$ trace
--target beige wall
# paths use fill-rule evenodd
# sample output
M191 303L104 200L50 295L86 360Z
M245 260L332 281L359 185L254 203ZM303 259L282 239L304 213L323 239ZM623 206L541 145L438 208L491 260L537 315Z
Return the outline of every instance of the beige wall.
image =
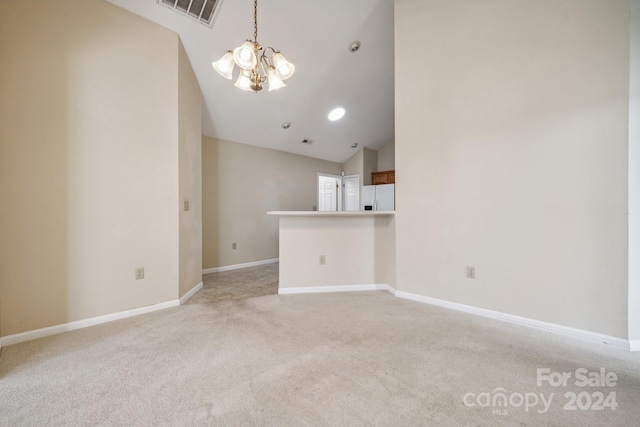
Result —
M378 159L378 152L374 150L366 148L362 148L342 164L342 168L344 171L345 175L360 175L360 190L362 193L362 185L371 185L371 173L377 171Z
M267 210L312 210L317 204L317 172L340 175L341 169L340 164L247 145L203 137L202 147L203 203L203 268L206 269L278 258L278 218L265 215ZM232 249L233 242L237 243L237 250Z
M280 216L280 270L279 283L280 289L294 288L362 285L395 285L395 256L394 221L393 216L335 216L313 215L287 216ZM320 256L325 256L325 264L320 263Z
M630 45L631 49L630 68L629 134L629 228L629 339L637 341L636 345L640 350L640 119L640 60L640 0L631 0L631 30Z
M361 179L362 185L372 185L371 173L377 171L378 159L378 151L366 148L363 148L363 174Z
M179 122L179 197L178 204L180 212L180 229L179 280L181 297L202 281L202 164L201 160L202 146L201 121L202 107L202 97L201 90L183 46L179 42L179 67L178 72L179 108L178 112ZM184 202L189 201L189 210L185 211Z
M343 165L343 169L346 175L351 175L360 174L362 185L371 185L371 172L395 170L395 143L392 141L383 146L379 151L366 148L361 149L346 161Z
M396 245L395 220L395 216L375 217L375 284L386 284L396 288Z
M625 0L475 0L397 0L395 4L396 110L396 165L402 176L402 185L397 187L397 282L399 290L619 337L627 338L627 162L629 106L629 2ZM465 279L466 265L476 266L476 279ZM420 69L420 85L415 85L416 70Z
M343 163L342 168L344 171L345 175L360 175L360 185L363 186L364 162L364 153L363 149L360 149L346 161Z
M103 1L3 0L0 4L0 170L0 236L1 327L3 336L178 299L179 261L178 61L179 41L176 34ZM145 267L145 280L135 280L135 267Z
M390 141L381 148L378 152L378 160L377 171L382 171L395 170L395 141Z
M280 217L280 263L279 288L339 286L352 285L368 285L375 284L376 276L375 263L376 259L375 218L371 217ZM325 255L325 265L320 264L320 255Z

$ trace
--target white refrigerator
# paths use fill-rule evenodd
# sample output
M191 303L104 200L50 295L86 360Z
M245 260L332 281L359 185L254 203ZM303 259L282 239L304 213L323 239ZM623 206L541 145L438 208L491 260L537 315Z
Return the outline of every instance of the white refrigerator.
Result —
M362 204L361 208L364 210L385 211L391 211L395 210L395 184L383 184L381 185L375 185L363 186L362 199Z

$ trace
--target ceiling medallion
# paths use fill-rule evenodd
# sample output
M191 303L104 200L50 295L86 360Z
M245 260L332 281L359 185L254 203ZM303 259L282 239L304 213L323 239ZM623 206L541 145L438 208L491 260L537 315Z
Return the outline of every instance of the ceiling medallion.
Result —
M245 41L242 45L233 50L227 51L220 60L212 63L214 69L225 78L231 80L235 64L240 68L240 74L234 85L242 90L258 92L262 89L262 83L269 81L269 92L287 86L283 81L291 77L295 70L295 66L286 60L283 54L269 46L263 51L262 47L257 41L258 28L257 23L257 0L254 0L254 39Z

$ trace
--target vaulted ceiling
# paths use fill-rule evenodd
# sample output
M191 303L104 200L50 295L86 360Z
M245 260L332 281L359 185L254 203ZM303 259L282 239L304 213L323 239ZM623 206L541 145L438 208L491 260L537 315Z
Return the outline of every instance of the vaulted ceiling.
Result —
M203 135L342 163L362 147L378 149L394 138L394 105L393 0L258 0L258 42L264 47L272 47L282 52L296 67L295 74L286 82L287 87L269 93L266 88L257 93L241 91L233 85L238 68L232 81L223 78L212 68L211 63L253 36L253 0L220 0L212 25L208 26L159 4L157 0L107 0L112 3L174 31L179 34L203 93ZM346 108L344 119L332 123L327 118L328 111L338 106ZM358 52L352 53L349 48L356 40L362 45ZM287 130L282 127L284 122L292 124ZM304 139L311 140L311 144L300 143Z

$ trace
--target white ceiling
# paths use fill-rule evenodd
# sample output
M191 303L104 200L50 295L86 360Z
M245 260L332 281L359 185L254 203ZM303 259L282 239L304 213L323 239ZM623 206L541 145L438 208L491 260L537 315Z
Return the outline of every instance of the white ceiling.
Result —
M211 28L161 5L155 0L107 0L110 2L179 33L203 93L203 135L342 163L363 147L378 149L394 138L394 107L393 0L258 0L258 42L264 47L271 47L282 52L296 67L296 72L287 82L287 87L269 93L266 86L260 93L242 91L233 86L237 70L232 81L221 78L210 64L245 40L253 38L253 0L222 0ZM327 113L335 106L343 106L348 111L342 120L333 123L327 120ZM357 53L351 53L348 48L356 40L363 46ZM280 125L290 121L291 127L285 131ZM314 143L308 145L300 143L305 137ZM353 143L358 143L358 149L350 148Z

